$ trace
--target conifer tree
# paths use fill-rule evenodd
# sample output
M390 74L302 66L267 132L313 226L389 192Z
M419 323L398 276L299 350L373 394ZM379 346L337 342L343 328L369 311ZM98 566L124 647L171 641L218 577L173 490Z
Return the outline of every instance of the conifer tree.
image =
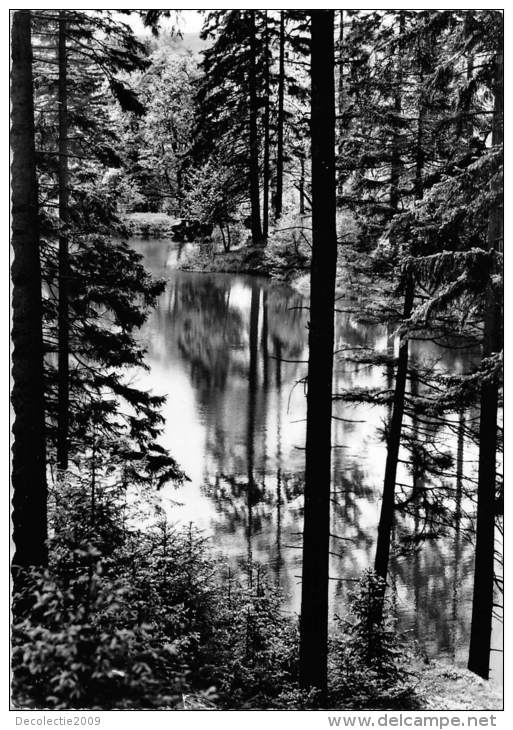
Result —
M497 423L499 399L499 383L496 377L488 378L484 377L481 386L480 403L479 456L474 587L471 632L468 668L487 680L489 676L490 653L494 596L495 554L495 529L497 489L496 467L497 453ZM499 355L502 348L502 335L501 330L502 310L499 291L494 280L498 274L494 254L502 250L503 234L503 217L499 179L500 159L494 163L491 184L492 192L498 196L488 215L487 245L492 261L484 295L484 325L482 355L484 362ZM493 84L494 102L491 145L494 150L499 151L503 144L503 50L499 48L494 60Z
M38 172L45 195L42 201L45 240L43 272L48 294L45 304L45 337L50 352L58 352L58 369L48 358L46 381L49 444L57 446L57 462L63 467L63 441L61 413L69 425L64 456L78 461L90 447L120 463L124 460L135 482L147 479L160 485L170 478L183 478L175 462L156 442L161 420L159 409L163 399L127 385L122 368L144 365L144 350L137 342L135 334L164 285L151 280L142 267L139 256L124 243L112 240L113 233L122 238L127 234L116 213L116 201L103 183L107 165L119 165L118 141L109 123L109 102L104 81L124 110L142 114L144 108L130 88L115 75L121 71L143 69L147 64L140 45L132 37L130 29L102 14L97 17L75 11L44 11L37 17L40 42L37 60L39 76L37 134L39 161ZM57 78L53 69L56 49L52 42L56 34L59 39L59 63ZM108 44L101 41L102 32L111 40ZM83 38L89 41L84 50Z

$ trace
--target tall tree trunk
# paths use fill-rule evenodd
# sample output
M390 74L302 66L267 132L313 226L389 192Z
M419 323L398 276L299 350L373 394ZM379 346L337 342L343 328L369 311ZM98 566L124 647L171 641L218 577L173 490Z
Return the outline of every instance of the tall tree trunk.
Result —
M221 224L219 224L219 230L221 234L222 237L223 247L224 252L228 252L229 249L228 248L224 232L223 225Z
M278 83L278 106L277 129L277 146L276 179L275 214L275 218L279 218L282 214L283 194L284 146L284 105L285 83L285 11L281 10L280 15L279 52Z
M400 149L401 137L398 130L397 122L394 122L394 130L392 140L391 160L390 183L390 206L393 211L397 210L399 202L399 186L402 169L401 151ZM400 116L402 111L402 89L403 81L401 40L399 40L396 65L397 69L396 88L394 98L394 114L396 118ZM403 12L399 12L399 29L400 39L403 36L405 27L405 16Z
M415 160L415 181L414 186L416 199L422 199L423 195L423 178L424 158L425 158L423 145L424 139L424 127L425 107L424 92L422 87L423 83L423 75L421 71L420 78L420 84L419 105L417 127L416 149Z
M269 207L270 185L270 69L269 40L268 18L267 11L264 11L265 21L264 37L265 55L264 63L265 75L264 130L264 146L263 169L263 237L267 240L269 224Z
M19 575L16 568L47 564L47 490L46 486L44 400L41 274L39 243L38 199L34 134L34 117L30 10L21 10L14 13L12 27L12 81L11 90L12 112L12 243L14 254L12 269L13 294L12 305L13 309L12 402L14 411L12 476L13 492L13 538L15 546L13 561L13 574L15 591L19 586Z
M374 568L377 574L386 581L389 561L391 536L394 520L395 498L395 489L398 458L401 436L408 365L408 353L409 347L407 337L402 336L400 342L393 407L387 443L387 453L382 501L378 531L378 535ZM414 286L412 277L408 276L406 283L406 287L403 316L406 320L411 315L414 297Z
M396 475L401 438L409 354L409 345L407 337L402 336L400 342L394 398L388 436L384 483L374 567L377 574L386 581L388 572L391 537L394 521ZM422 115L422 100L418 119L415 177L415 192L417 200L423 198L423 187L422 183L424 159L422 148L423 138ZM409 319L413 307L415 291L414 281L411 274L407 276L403 314L404 319ZM397 209L398 197L394 196L394 186L391 185L390 205ZM401 89L396 95L396 112L401 113ZM404 34L404 14L400 13L400 34ZM400 175L400 158L398 158L398 169ZM394 180L394 166L391 179ZM399 70L402 63L399 59ZM399 75L402 81L402 71Z
M248 15L250 50L249 85L249 179L250 188L251 224L252 242L254 246L262 243L263 236L261 224L260 207L259 166L258 137L258 106L256 68L256 43L255 10L248 10Z
M58 53L59 75L58 81L59 127L59 156L58 171L60 228L58 260L59 264L58 335L58 404L57 427L57 461L60 469L68 469L69 437L69 237L69 216L68 125L67 94L67 53L66 42L67 24L66 11L59 11Z
M338 195L343 196L343 186L344 180L340 168L342 156L342 142L344 130L343 114L344 108L344 70L343 57L344 35L344 10L339 10L339 27L338 50L339 55L338 66L338 93L337 97L338 117L337 131L338 135L338 148L337 177Z
M480 449L479 453L475 563L473 601L468 669L488 680L493 606L495 510L497 431L497 419L499 390L498 381L487 379L481 385L480 431L479 435ZM484 329L482 357L487 358L500 351L502 346L501 321L501 306L490 275L485 292ZM492 144L495 148L503 143L503 57L500 53L496 59L495 82L495 98L492 137ZM488 235L488 249L501 250L503 237L503 222L501 206L497 206L489 212Z
M183 211L183 171L182 162L180 162L177 167L176 174L176 198L179 216L181 216Z
M314 686L325 692L327 685L327 660L330 506L332 387L334 340L334 307L337 252L336 223L334 56L334 12L329 10L311 12L311 129L312 151L312 219L313 237L312 246L306 448L302 584L300 630L300 682L303 687Z
M303 150L300 157L300 170L299 193L299 209L300 215L305 215L305 158Z
M458 611L460 603L460 584L461 578L460 574L461 548L461 530L462 508L463 486L464 442L465 417L462 409L459 418L457 441L456 466L456 486L454 522L455 532L454 569L452 606L453 652L453 659L456 655L458 628Z

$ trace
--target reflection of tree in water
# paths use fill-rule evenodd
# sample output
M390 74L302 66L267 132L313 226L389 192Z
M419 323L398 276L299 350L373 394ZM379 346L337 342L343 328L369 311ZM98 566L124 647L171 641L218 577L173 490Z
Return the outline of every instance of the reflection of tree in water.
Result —
M214 460L215 476L206 475L203 491L215 504L217 510L222 517L222 531L245 535L246 544L245 555L241 553L239 563L246 564L254 559L254 540L261 534L270 535L276 529L276 541L266 541L265 549L269 563L279 573L281 569L282 515L292 496L298 496L297 481L283 472L281 446L282 376L282 354L285 350L288 356L302 352L304 344L298 336L299 318L296 310L291 310L292 325L284 331L289 338L284 341L277 325L277 310L281 318L288 316L289 310L285 305L286 297L271 297L265 289L262 296L259 286L253 281L251 288L251 299L248 328L249 356L245 397L247 414L240 422L244 436L243 450L237 449L237 439L218 438L223 428L218 423L208 432L216 434L215 438L207 437L207 450ZM268 432L269 398L271 386L275 392L277 401L276 434ZM276 469L268 469L268 450L273 452ZM273 349L273 361L270 355L271 344ZM239 393L242 398L242 388Z
M304 356L304 352L307 341L307 323L308 317L304 299L292 290L282 286L278 287L270 287L266 290L266 304L268 320L268 333L270 341L281 343L281 357L285 359L300 359Z
M230 306L230 283L226 280L205 276L192 280L186 278L175 281L173 322L172 331L176 344L185 360L189 362L191 367L191 382L204 394L224 388L231 366L230 350L240 347L244 324L242 316L239 310Z
M412 630L421 647L432 652L445 653L456 660L459 648L468 644L469 616L471 601L472 549L469 530L470 520L464 509L465 492L464 483L464 448L465 416L462 411L459 415L455 448L455 477L453 481L444 481L438 486L451 518L450 525L444 524L429 535L426 531L426 514L431 508L425 504L425 496L433 487L424 470L422 462L413 458L411 468L413 484L411 508L408 514L399 512L396 516L397 523L396 540L392 553L391 570L396 585L401 584L407 591L408 600L413 606L413 621L410 627L401 615L401 606L398 606L399 628ZM432 436L439 430L437 424L432 424ZM412 418L412 429L416 432L416 421ZM405 537L410 549L405 551ZM414 392L417 385L412 381Z
M330 574L334 580L333 590L336 601L336 609L338 613L347 605L347 593L353 589L353 582L359 578L362 570L372 563L372 552L375 541L374 531L365 526L365 512L375 499L375 490L368 485L363 470L352 461L344 468L342 448L334 448L331 512L331 561ZM337 440L341 438L336 430Z
M398 603L399 631L412 630L421 647L425 647L429 654L436 653L444 653L455 657L458 647L467 644L468 638L472 586L470 580L472 564L472 549L470 543L461 546L457 564L454 559L454 544L451 538L441 538L430 543L429 549L418 550L415 559L392 557L391 569L397 585L404 589L406 598ZM457 605L453 603L455 589L457 593ZM404 611L411 606L411 611Z

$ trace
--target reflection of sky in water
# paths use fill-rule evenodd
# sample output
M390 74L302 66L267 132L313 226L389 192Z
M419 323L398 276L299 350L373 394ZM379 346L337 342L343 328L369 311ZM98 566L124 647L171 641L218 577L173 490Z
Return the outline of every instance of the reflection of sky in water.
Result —
M136 243L152 273L169 278L168 286L141 334L151 371L140 376L139 383L168 398L163 410L166 425L162 440L192 480L182 490L167 487L162 494L171 520L194 523L212 537L212 546L242 568L249 557L264 564L279 581L287 596L287 610L298 611L302 514L302 484L306 404L302 379L305 373L307 353L307 315L302 298L289 288L249 276L222 274L196 274L172 270L181 252L175 243L154 240ZM332 533L344 539L332 538L331 576L332 612L343 615L354 581L373 562L386 450L379 434L389 416L386 407L354 406L337 401L334 406L333 439L333 480ZM429 656L440 653L466 664L471 603L473 558L463 518L459 529L412 552L394 555L391 562L393 575L391 595L401 631L413 635ZM338 314L336 348L370 346L383 353L398 350L393 331L383 326L363 326L346 314ZM335 365L334 381L336 390L388 386L384 369L340 360ZM463 371L469 362L461 351L455 353L429 343L414 342L411 348L414 357L437 362L453 371ZM476 448L461 440L463 474L475 476ZM397 519L397 533L415 533L415 519L409 517ZM397 481L410 485L412 477L406 465L401 464ZM499 678L502 654L492 652L493 675ZM456 459L458 441L453 434L444 440ZM502 640L498 625L491 644L497 647ZM455 478L446 480L451 491L455 489ZM462 503L463 513L473 507Z

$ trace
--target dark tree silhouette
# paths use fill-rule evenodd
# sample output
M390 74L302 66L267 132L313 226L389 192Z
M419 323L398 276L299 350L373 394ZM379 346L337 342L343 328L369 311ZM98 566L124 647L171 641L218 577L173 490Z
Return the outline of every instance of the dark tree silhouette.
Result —
M12 403L14 408L12 481L13 487L13 537L15 545L13 568L16 589L17 567L46 564L47 558L47 498L45 454L41 277L39 245L38 197L34 135L34 116L30 11L22 10L14 13L12 29L12 84L11 88L12 110L12 243L14 254L12 269L13 293L13 339L12 372L13 378Z
M327 656L330 512L332 383L334 340L334 310L337 251L336 224L334 57L334 11L312 11L311 16L311 132L312 144L312 220L313 234L312 245L306 448L302 587L300 629L300 682L303 687L314 686L325 692L327 685Z
M494 557L497 427L499 384L497 378L484 378L481 387L481 403L479 437L478 497L473 603L468 669L488 680L493 606L494 578ZM485 289L484 329L482 353L483 359L489 358L502 350L500 298L490 275ZM497 148L503 144L503 55L498 53L495 64L495 98L492 134L492 145ZM488 248L495 251L501 250L503 237L503 221L501 205L496 205L490 209L488 225Z
M259 164L258 112L259 106L259 101L257 93L257 70L256 65L257 61L255 15L255 11L247 11L247 17L249 40L249 172L251 215L251 229L253 246L262 244L263 238L260 209Z
M67 26L66 11L59 11L58 20L58 62L59 66L58 91L58 118L59 136L58 149L59 153L58 174L59 217L60 221L58 260L59 271L58 280L59 289L58 310L58 401L57 424L57 462L60 469L68 469L69 437L69 292L69 238L68 233L69 211L69 177L68 162L69 158L68 141L68 74L67 45L66 40Z
M276 170L275 218L281 217L282 209L283 187L284 153L284 106L285 84L285 11L281 10L280 15L279 38L279 59L278 82L278 105L277 128L277 147Z
M400 342L392 413L387 441L387 453L381 509L378 530L378 535L374 568L377 574L386 582L389 560L391 535L394 519L396 476L404 410L404 404L408 367L409 346L407 337L403 335ZM411 314L414 296L414 287L412 277L407 276L404 306L404 318L407 319Z

